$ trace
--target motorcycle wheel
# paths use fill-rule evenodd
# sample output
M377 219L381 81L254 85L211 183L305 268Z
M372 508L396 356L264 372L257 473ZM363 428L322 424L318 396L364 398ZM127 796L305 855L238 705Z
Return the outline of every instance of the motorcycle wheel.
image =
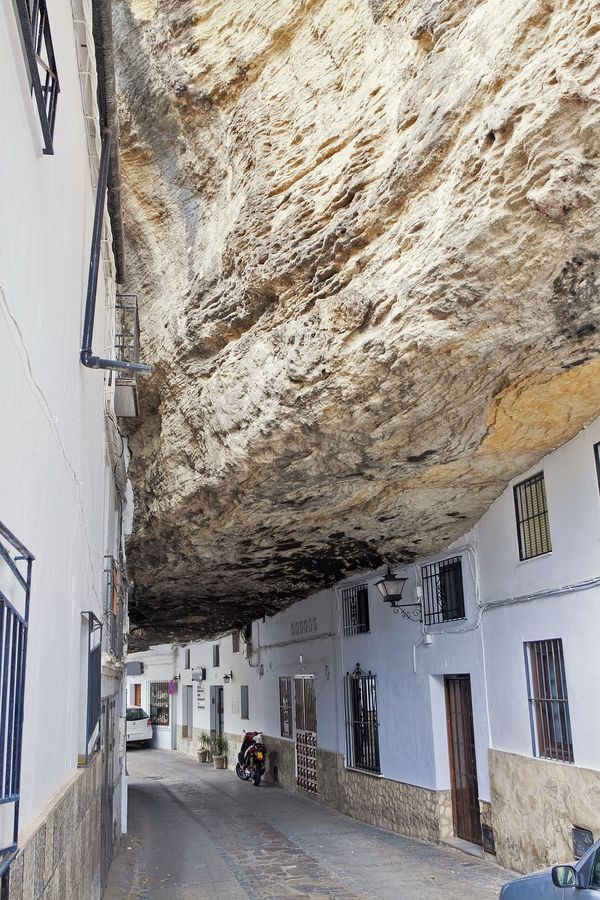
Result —
M256 786L260 786L261 776L262 772L260 766L255 766L252 770L252 783Z
M246 773L238 761L235 768L237 776L242 780L248 780L250 776L250 773Z

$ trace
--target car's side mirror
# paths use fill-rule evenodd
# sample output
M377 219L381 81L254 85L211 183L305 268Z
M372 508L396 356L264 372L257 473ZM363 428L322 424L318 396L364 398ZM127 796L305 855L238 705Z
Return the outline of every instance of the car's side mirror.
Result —
M552 867L552 880L554 885L559 888L572 887L578 887L578 882L577 873L573 866L567 865L560 865Z

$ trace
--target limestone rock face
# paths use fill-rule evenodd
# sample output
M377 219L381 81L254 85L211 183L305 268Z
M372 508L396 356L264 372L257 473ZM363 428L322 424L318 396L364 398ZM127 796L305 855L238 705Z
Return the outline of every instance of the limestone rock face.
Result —
M419 557L442 547L468 529L511 478L572 435L600 412L600 174L600 11L594 0L232 0L114 0L129 276L128 288L139 291L145 360L154 362L155 374L142 385L143 418L132 439L136 518L130 553L137 592L131 615L148 640L203 636L282 607L353 571Z

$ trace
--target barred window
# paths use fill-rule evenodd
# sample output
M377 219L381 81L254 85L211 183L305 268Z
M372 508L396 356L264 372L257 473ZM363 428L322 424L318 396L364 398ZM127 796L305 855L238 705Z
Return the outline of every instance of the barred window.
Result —
M220 645L216 644L218 645L213 645L213 667L218 668L220 665Z
M37 108L44 141L44 154L53 154L53 141L58 95L60 90L48 15L46 0L14 0L22 35L24 48L29 72L29 83Z
M245 719L249 719L249 689L247 685L241 685L240 692L240 718Z
M535 756L566 762L574 761L565 669L562 642L562 638L525 643L525 649L533 752Z
M344 680L345 696L346 744L346 763L348 767L359 769L374 773L380 773L376 686L376 677L370 671L365 674L358 664L352 673L347 673Z
M369 627L368 589L366 584L360 585L348 588L342 590L342 607L344 635L354 635L369 632Z
M232 631L232 653L239 653L240 641L240 634L238 630Z
M190 648L186 648L184 652L184 668L186 669L190 669L191 667L191 653Z
M423 587L424 624L428 625L457 620L465 618L465 613L461 557L457 556L421 567Z
M547 502L545 489L544 474L541 472L515 486L514 492L520 560L526 560L550 552L552 548L550 534Z
M292 691L291 676L279 677L280 726L280 732L282 737L292 737Z
M596 443L594 446L594 452L598 482L599 487L600 489L600 443Z
M150 683L150 717L153 724L159 726L166 726L170 725L169 706L168 681L163 682L156 682Z

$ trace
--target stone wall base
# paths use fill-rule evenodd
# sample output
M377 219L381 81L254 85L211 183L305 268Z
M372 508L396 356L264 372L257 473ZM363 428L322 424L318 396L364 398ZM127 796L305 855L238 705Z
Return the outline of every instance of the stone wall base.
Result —
M80 770L61 792L43 819L24 840L17 856L3 880L2 900L100 900L100 895L101 758L99 753L88 768Z
M489 754L493 828L495 833L498 863L524 873L573 859L572 827L576 826L589 829L597 839L600 835L600 772L562 763L522 756L491 749Z

